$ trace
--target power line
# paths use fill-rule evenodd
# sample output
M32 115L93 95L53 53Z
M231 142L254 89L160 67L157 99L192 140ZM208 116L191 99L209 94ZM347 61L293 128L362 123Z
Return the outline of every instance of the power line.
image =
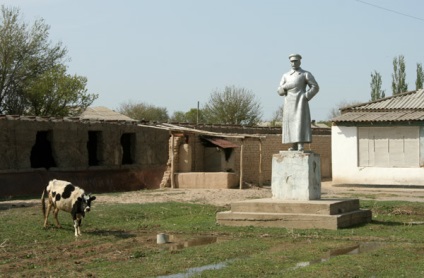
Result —
M362 3L363 4L364 4L380 9L394 13L411 18L422 21L424 22L424 19L414 16L403 13L393 10L386 8L373 4L364 1L358 0L355 1Z

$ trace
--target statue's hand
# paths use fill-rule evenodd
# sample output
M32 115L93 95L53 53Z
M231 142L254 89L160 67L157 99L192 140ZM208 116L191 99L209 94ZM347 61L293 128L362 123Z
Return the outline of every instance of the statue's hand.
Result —
M278 87L277 91L279 95L283 96L287 95L287 91L282 87L280 87L282 86Z

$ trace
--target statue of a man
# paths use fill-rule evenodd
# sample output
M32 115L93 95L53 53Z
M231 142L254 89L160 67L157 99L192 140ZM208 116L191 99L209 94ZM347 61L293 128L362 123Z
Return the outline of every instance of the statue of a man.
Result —
M285 97L284 107L283 108L282 131L282 143L291 143L294 145L288 150L293 150L304 151L304 143L309 143L312 141L311 120L310 111L308 102L318 93L320 87L311 73L300 68L302 56L298 54L293 54L289 56L292 70L286 73L282 76L278 90L278 94Z

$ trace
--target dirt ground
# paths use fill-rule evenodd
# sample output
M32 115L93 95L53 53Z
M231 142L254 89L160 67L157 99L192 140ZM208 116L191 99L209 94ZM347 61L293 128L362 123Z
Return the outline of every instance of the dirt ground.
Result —
M271 186L264 187L252 187L244 189L170 189L148 190L130 192L115 194L100 194L97 202L102 203L114 202L125 203L145 203L175 201L206 204L210 204L220 206L230 205L232 202L260 198L272 198ZM399 200L417 202L424 202L424 188L410 188L390 187L380 188L359 186L333 186L332 181L324 181L321 186L321 199L346 198L351 198L381 200Z
M241 189L171 189L171 188L152 190L144 190L118 193L96 194L97 198L96 203L143 203L166 202L171 201L197 203L200 204L210 204L218 206L224 206L229 205L233 202L250 199L265 198L271 198L272 194L270 186L252 187L240 190ZM398 200L416 202L424 202L424 187L416 188L397 187L345 186L334 186L331 181L324 181L321 187L321 199L351 198L356 198L366 200ZM17 200L0 202L0 207L13 206L24 206L38 204L40 199L35 199L31 200Z

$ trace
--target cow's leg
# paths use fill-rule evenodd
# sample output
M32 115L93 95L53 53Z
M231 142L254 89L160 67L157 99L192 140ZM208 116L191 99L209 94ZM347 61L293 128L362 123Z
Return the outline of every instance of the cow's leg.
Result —
M61 226L58 220L58 216L59 210L57 207L55 207L53 212L56 223L56 226L59 228L61 228Z
M77 229L78 235L81 235L81 231L80 231L82 220L80 217L78 220L77 218L78 224L78 228Z
M44 216L45 217L44 222L44 226L46 229L48 222L48 216L49 216L52 205L50 201L49 200L46 212Z
M75 235L77 238L80 234L81 236L80 230L81 220L79 216L77 215L73 215L74 227L75 231Z
M74 222L75 236L78 237L78 220L75 219Z

